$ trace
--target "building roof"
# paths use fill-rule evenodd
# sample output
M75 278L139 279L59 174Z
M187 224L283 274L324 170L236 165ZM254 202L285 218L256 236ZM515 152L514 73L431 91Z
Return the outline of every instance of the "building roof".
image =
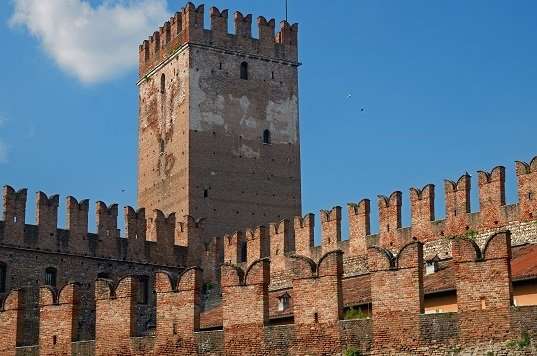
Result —
M537 279L537 244L526 244L513 247L511 263L512 277L513 282L533 279ZM437 272L424 276L424 294L433 294L457 290L456 289L455 271L453 262L451 258L437 261L438 267ZM343 302L346 307L355 305L371 303L370 278L370 274L356 276L343 278ZM217 326L222 324L222 310L220 305L215 308L201 314L201 320L202 328L208 328ZM271 319L292 316L289 310L282 312L278 312L275 306L278 297L285 293L289 293L292 297L292 290L272 292L268 302L271 304L270 313Z
M537 278L537 244L527 244L521 246L513 247L512 252L512 263L511 261L512 277L513 281L525 280L530 279Z

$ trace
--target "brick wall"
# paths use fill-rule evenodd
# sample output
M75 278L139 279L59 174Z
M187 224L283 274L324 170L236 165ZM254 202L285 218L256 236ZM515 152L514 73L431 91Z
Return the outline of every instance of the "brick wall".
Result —
M368 252L369 267L371 275L371 287L373 334L373 348L391 350L398 352L410 350L418 346L420 337L419 330L420 321L419 316L423 311L423 245L419 243L411 243L401 249L397 256L393 256L389 251L378 248L370 248Z

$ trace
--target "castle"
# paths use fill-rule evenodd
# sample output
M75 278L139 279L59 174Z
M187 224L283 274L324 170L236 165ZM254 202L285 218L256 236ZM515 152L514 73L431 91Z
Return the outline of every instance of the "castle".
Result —
M228 33L228 10L210 9L210 31L204 27L204 7L189 3L139 47L139 114L138 208L124 207L125 232L119 233L117 204L96 203L96 233L88 233L89 201L66 197L66 229L57 228L59 196L36 193L36 225L25 222L27 191L3 187L3 219L0 223L0 292L4 296L0 316L0 355L376 355L537 354L532 340L537 333L537 156L529 163L517 162L518 204L505 204L505 167L478 172L479 212L470 212L471 177L467 174L454 181L445 180L445 218L438 221L434 213L435 187L410 188L411 227L401 226L402 192L378 197L379 232L370 232L370 200L348 204L348 239L342 239L342 207L320 212L321 246L314 246L314 215L301 212L298 90L298 25L283 21L277 34L274 20L258 17L259 38L252 37L252 16L235 13L235 34Z

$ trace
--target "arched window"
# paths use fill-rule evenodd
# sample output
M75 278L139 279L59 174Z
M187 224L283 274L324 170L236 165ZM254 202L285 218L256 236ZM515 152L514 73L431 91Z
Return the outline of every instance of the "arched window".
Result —
M48 267L45 271L45 284L51 286L56 287L57 281L57 271L56 269L52 267Z
M2 293L6 291L6 287L7 271L7 267L5 263L1 263L0 261L0 293Z
M161 77L160 87L160 91L163 95L165 93L166 87L166 81L165 74L162 74Z
M241 63L240 74L240 78L244 80L248 80L248 64L247 62L243 62Z
M263 143L266 144L271 144L271 134L269 130L267 128L263 133Z

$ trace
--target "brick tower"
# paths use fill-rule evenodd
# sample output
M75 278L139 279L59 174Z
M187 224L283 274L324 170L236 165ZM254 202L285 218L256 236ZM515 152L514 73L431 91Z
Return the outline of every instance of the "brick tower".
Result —
M301 190L298 100L298 61L297 40L298 26L282 21L280 32L275 34L275 21L258 17L259 39L252 36L252 16L234 13L235 33L228 33L228 10L210 9L210 30L204 28L204 5L197 7L189 3L139 47L139 102L138 205L147 209L159 209L166 213L206 218L205 228L208 235L215 236L301 214Z

